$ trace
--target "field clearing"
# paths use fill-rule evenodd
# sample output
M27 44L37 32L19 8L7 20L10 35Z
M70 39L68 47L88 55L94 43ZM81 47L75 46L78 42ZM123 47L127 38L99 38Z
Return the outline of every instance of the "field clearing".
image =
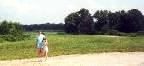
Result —
M47 33L46 35L49 41L49 56L69 55L72 54L88 54L93 53L110 52L143 52L144 50L144 38L143 36L133 37L123 37L117 36L99 35L62 35ZM17 59L34 58L35 56L35 37L34 33L31 33L31 38L32 39L28 40L13 42L6 42L0 43L0 60L10 60Z

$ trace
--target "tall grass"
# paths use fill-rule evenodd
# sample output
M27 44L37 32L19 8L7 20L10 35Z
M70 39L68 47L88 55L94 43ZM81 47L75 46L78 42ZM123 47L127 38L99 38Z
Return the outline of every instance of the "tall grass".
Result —
M49 42L48 46L49 48L49 54L47 55L52 56L64 55L75 54L82 54L91 53L108 52L127 52L144 51L144 37L122 37L116 36L112 37L107 35L65 35L49 34L50 33L46 34ZM0 43L0 60L6 60L19 59L28 58L32 58L36 57L35 54L35 36L32 32L32 36L30 40L19 41L15 42L6 42Z

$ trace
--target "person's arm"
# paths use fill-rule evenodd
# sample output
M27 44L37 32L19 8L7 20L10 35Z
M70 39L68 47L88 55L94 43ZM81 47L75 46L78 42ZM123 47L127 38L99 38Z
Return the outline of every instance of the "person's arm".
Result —
M38 37L36 35L35 43L34 47L37 48L38 41Z
M46 47L48 44L48 40L46 38Z
M37 39L36 37L34 47L36 48L38 40Z

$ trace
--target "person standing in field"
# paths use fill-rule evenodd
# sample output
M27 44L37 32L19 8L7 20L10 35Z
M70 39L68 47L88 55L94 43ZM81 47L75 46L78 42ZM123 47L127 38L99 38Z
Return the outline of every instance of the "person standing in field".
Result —
M43 38L45 38L45 35L42 34L42 32L38 32L38 34L36 38L36 53L38 58L44 57L43 56L43 52L44 54L43 47Z
M46 58L44 59L47 60L48 48L48 42L47 38L43 38L43 48L44 54L42 55Z

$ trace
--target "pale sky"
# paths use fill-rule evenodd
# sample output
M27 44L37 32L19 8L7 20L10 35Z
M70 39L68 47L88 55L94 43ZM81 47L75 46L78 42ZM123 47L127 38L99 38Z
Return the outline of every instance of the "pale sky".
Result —
M84 8L89 9L91 14L92 14L97 10L111 10L112 12L120 10L126 10L135 9L139 9L144 15L144 0L0 0L0 21L6 20L10 21L14 21L19 22L22 24L35 24L50 23L64 23L64 18L69 14L76 11L81 10L79 9Z

